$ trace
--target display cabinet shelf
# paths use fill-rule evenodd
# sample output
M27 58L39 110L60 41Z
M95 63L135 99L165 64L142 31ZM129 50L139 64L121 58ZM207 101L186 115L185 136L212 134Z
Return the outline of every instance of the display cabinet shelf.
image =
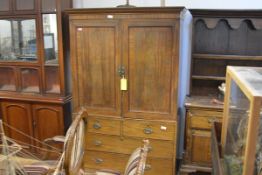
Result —
M210 76L206 76L192 75L192 79L207 80L212 80L225 81L225 77Z
M191 56L195 59L204 59L211 60L209 59L216 60L246 60L253 61L251 60L258 61L262 61L262 56L251 56L235 55L226 55L210 54L198 54L196 53Z

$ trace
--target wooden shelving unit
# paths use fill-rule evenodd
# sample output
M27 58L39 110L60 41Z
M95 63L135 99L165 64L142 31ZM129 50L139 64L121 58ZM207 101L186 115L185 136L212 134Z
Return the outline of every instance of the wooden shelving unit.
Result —
M211 155L210 138L211 134L210 130L211 126L210 122L215 121L221 122L223 111L223 96L219 93L218 86L225 82L226 66L251 66L262 67L262 10L251 11L213 10L190 10L193 17L193 28L191 74L190 96L186 101L186 135L184 147L185 151L184 163L183 167L187 167L185 171L203 171L211 170ZM206 151L199 151L200 148Z

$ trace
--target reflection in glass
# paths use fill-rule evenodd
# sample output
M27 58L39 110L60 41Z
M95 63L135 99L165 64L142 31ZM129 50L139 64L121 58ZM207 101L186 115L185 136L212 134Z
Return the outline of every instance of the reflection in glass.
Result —
M43 22L44 40L44 46L45 60L46 64L58 64L58 53L57 34L57 21L56 14L43 14Z
M33 92L38 93L40 91L39 84L39 77L38 73L39 74L37 69L24 68L22 69L21 70L21 74L22 90L24 92Z
M36 61L37 59L37 52L36 31L36 24L35 19L27 19L25 20L0 20L0 61Z
M0 67L0 90L13 91L17 90L16 89L15 80L14 70L12 68L6 67Z

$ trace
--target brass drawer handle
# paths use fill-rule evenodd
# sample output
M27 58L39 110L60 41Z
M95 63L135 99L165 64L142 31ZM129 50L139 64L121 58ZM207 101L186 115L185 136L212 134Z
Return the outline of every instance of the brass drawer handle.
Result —
M99 158L95 158L95 162L96 164L100 164L103 163L103 159Z
M94 142L93 142L95 146L101 146L102 145L102 141L98 140L94 140Z
M145 171L148 171L152 169L150 168L152 168L150 164L146 164L145 167Z
M93 128L98 130L98 129L102 128L101 127L100 123L96 122L93 124Z
M148 127L144 129L144 133L147 134L152 134L153 133L153 129Z

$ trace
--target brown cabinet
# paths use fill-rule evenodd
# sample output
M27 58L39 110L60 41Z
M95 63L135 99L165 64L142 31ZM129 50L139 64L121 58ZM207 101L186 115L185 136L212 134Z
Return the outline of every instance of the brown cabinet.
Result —
M73 110L75 111L84 106L89 114L88 120L86 152L84 166L88 168L100 169L111 168L123 172L128 157L134 149L140 145L143 138L148 138L152 144L152 150L149 154L149 162L146 173L151 175L156 174L175 175L177 120L178 79L179 61L180 17L183 8L131 8L121 9L114 8L110 9L85 9L68 11L70 27L70 48L72 71L73 105Z
M41 140L59 134L64 134L64 129L68 127L69 115L63 111L67 110L70 114L70 109L69 105L71 97L68 84L66 77L68 70L66 66L68 61L64 52L64 48L67 38L65 34L65 30L62 30L62 24L66 29L66 24L62 23L62 11L66 8L71 7L71 0L55 0L51 1L43 0L1 0L0 5L0 24L2 31L0 28L0 93L1 117L5 123L26 134ZM10 128L6 130L12 138L28 143L34 143L31 139L27 138L16 131L12 131Z
M12 138L16 140L18 143L29 146L28 144L33 145L44 146L40 144L33 139L34 138L40 141L42 141L47 138L57 135L63 135L65 131L64 130L64 123L68 122L64 120L64 114L66 109L59 105L53 105L42 103L38 103L32 102L34 103L27 102L21 101L23 102L15 101L5 100L1 102L1 109L3 114L2 117L5 122L5 130L7 135Z
M186 108L186 120L185 139L184 150L185 148L184 164L182 165L182 169L187 169L188 172L193 171L191 172L198 171L204 171L211 172L212 165L211 158L211 129L213 122L222 122L222 117L223 111L222 113L223 106L221 105L212 103L212 99L207 97L206 98L202 97L191 97L187 99L185 104Z

